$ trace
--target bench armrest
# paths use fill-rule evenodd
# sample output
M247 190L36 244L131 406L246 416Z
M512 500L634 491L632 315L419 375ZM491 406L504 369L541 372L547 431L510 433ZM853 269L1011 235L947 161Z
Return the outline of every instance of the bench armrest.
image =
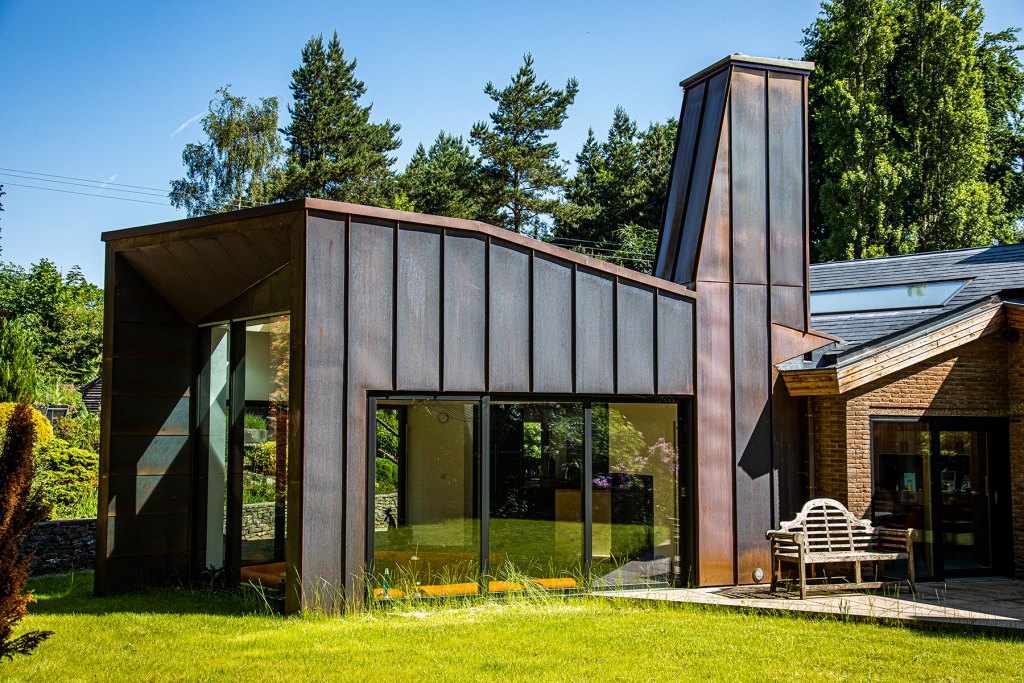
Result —
M803 546L805 536L803 532L794 532L775 530L769 530L766 534L766 539L775 543L779 542L786 543L790 543Z

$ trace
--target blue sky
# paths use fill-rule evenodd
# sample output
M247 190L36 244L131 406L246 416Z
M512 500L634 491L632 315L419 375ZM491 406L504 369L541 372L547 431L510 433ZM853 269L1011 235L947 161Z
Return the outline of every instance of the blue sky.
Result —
M759 0L647 2L386 2L48 2L44 0L0 0L0 181L7 191L0 220L2 259L26 265L46 256L66 270L77 263L91 281L102 283L101 231L184 218L161 198L137 193L120 195L154 204L103 199L97 189L14 177L31 172L162 189L182 175L181 150L186 143L202 139L199 119L217 88L230 82L233 93L251 98L274 95L280 98L282 120L286 122L291 70L298 65L302 46L311 35L338 31L347 56L358 58L357 75L366 82L375 117L401 123L400 168L420 141L429 143L441 129L462 135L491 111L491 102L481 91L488 80L504 84L518 67L524 52L533 52L539 74L556 85L575 75L581 88L564 129L555 136L564 158L571 159L584 141L588 125L603 135L618 104L641 123L677 115L681 99L677 81L727 54L737 52L770 57L799 57L801 32L819 12L817 0ZM985 0L989 30L1024 24L1024 0ZM14 184L56 187L85 195L22 188Z

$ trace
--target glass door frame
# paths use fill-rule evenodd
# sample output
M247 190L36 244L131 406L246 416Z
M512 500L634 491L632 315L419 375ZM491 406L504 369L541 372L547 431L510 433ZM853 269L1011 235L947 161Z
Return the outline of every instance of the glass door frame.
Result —
M207 472L209 467L208 452L199 447L199 408L198 403L200 378L205 360L200 351L207 347L202 337L206 329L228 324L228 422L227 437L225 519L223 579L227 585L238 585L241 581L244 462L244 439L246 352L246 327L251 321L280 316L291 316L288 310L196 324L195 332L195 360L193 374L192 394L196 399L191 402L190 412L193 472ZM193 541L191 550L194 577L202 577L209 567L205 566L208 485L205 476L201 478L193 477ZM244 400L233 400L241 396Z
M374 566L375 507L376 429L377 402L391 400L415 400L476 402L478 413L477 426L480 432L476 436L478 467L479 510L481 589L486 594L488 580L493 580L488 566L490 557L491 470L490 459L490 401L533 403L541 402L578 403L582 405L584 421L583 448L584 464L581 482L581 509L583 528L582 556L584 574L590 587L593 540L593 468L592 407L594 403L656 403L673 404L676 408L676 442L678 471L675 494L680 512L675 553L679 560L679 577L693 577L695 555L694 496L687 494L693 491L694 473L692 414L693 401L687 396L603 396L552 394L512 394L448 393L430 394L407 392L368 392L366 420L366 517L364 559L364 575L371 578L366 583L368 591L372 589Z
M1006 575L1011 569L1012 555L1010 551L1012 542L1009 483L1009 419L1004 417L931 416L914 417L893 416L871 416L869 420L871 473L872 515L874 519L874 503L877 459L874 426L879 423L911 423L927 425L930 436L930 490L932 505L928 516L932 529L933 576L919 577L940 579L970 576L985 576ZM947 570L945 564L943 511L941 483L940 432L968 431L986 434L985 456L987 460L986 498L988 507L990 567L974 569Z

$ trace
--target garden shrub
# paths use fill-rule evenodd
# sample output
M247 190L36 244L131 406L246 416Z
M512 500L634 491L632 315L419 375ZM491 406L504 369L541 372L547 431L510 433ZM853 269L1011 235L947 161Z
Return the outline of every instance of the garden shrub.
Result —
M36 409L30 407L31 418L35 427L35 441L37 445L46 443L54 438L54 433L49 421ZM0 403L0 440L7 431L7 427L18 403L9 402L7 403Z
M55 438L38 447L35 458L36 482L44 500L56 508L73 508L81 506L83 499L94 494L98 486L98 471L99 457L96 453L75 447L63 439Z
M268 475L274 475L276 472L276 443L271 441L255 444L250 444L245 446L245 456L248 463L254 471Z
M66 441L74 447L98 453L100 446L100 420L98 415L83 412L77 417L63 417L58 419L53 426L54 436Z
M397 490L398 468L396 464L390 460L378 457L376 460L375 485L376 492L383 493L391 492Z

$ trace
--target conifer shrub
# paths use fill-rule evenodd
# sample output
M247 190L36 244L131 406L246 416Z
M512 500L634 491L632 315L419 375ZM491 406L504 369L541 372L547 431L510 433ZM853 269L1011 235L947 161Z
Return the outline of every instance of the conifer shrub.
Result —
M0 448L0 659L12 659L19 654L28 654L53 633L48 631L31 631L13 638L13 627L24 617L28 603L32 601L32 593L24 591L34 553L21 553L21 545L28 533L49 515L49 506L43 499L38 488L33 486L33 456L36 420L32 410L27 404L18 404L7 418L6 435Z
M98 471L99 457L96 453L72 446L67 440L55 438L37 448L35 464L36 474L36 485L46 503L63 516L66 510L80 507L81 501L95 496L98 488Z
M54 433L49 421L39 411L34 408L29 407L30 417L34 425L34 433L35 443L42 444L47 442L54 438ZM6 402L8 403L0 403L0 440L2 440L13 415L20 403Z

